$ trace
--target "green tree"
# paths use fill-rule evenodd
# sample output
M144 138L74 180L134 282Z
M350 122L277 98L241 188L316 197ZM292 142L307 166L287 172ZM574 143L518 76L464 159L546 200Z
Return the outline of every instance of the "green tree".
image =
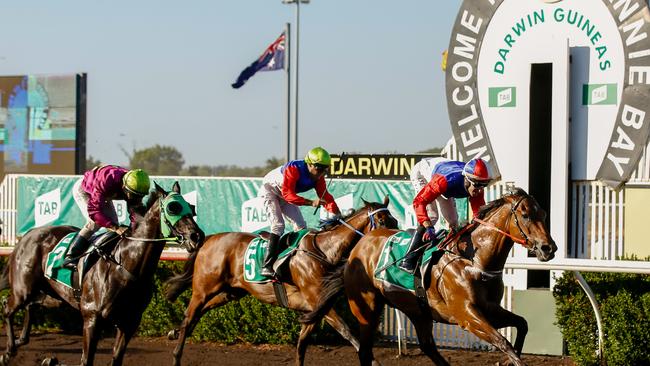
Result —
M93 168L94 167L101 165L102 163L100 160L96 159L93 158L92 155L89 155L86 159L85 165L85 169L88 170Z
M170 146L155 145L155 146L139 150L134 150L132 154L126 154L129 158L129 164L131 169L139 168L144 170L151 175L177 175L181 174L184 163L183 155L175 148Z
M433 147L435 148L431 148L424 150L416 152L419 154L430 154L434 155L437 154L441 154L443 148L441 147Z
M242 167L235 165L220 165L216 166L200 165L192 165L182 171L182 175L199 176L239 177L262 177L271 170L283 164L285 160L277 158L271 158L266 161L264 166L248 167Z

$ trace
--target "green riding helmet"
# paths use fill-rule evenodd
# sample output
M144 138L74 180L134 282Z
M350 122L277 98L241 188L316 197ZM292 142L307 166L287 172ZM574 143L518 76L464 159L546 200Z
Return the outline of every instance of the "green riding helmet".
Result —
M143 196L147 195L149 193L150 185L150 179L147 173L140 169L135 169L129 171L124 175L123 180L124 189L131 193Z
M331 159L330 155L326 150L321 147L315 147L309 151L305 157L305 162L312 165L317 165L315 164L326 166L331 166Z

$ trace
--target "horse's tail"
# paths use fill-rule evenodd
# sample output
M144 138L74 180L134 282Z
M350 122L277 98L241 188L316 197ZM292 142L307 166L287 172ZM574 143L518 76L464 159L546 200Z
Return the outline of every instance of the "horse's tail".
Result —
M9 278L9 271L10 263L8 260L0 276L0 290L8 289L10 287Z
M324 278L322 282L321 295L318 303L315 309L310 312L303 315L299 320L302 323L307 324L311 324L316 322L323 318L329 310L333 307L338 295L342 292L344 284L343 274L347 264L345 263L336 268L336 270Z
M198 250L192 253L191 253L186 263L182 273L174 276L165 282L165 296L167 300L171 302L175 301L182 292L191 286L192 279L194 270L194 265L199 251Z

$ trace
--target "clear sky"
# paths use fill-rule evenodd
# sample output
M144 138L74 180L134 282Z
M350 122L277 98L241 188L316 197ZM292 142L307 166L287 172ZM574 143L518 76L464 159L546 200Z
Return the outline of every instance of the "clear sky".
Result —
M187 164L232 164L244 166L262 165L268 157L284 157L286 83L283 71L259 73L238 91L230 87L242 69L250 64L282 32L285 23L295 21L295 5L283 5L280 0L114 1L65 0L51 1L22 0L3 3L0 13L0 75L88 73L87 153L105 163L123 164L128 160L119 147L141 149L157 144L175 146L184 156ZM409 153L444 145L451 135L444 91L444 74L440 69L441 54L447 46L461 0L425 0L403 1L371 0L313 0L307 5L301 5L300 24L300 89L299 152L302 156L311 147L321 145L334 154L343 151L365 153Z

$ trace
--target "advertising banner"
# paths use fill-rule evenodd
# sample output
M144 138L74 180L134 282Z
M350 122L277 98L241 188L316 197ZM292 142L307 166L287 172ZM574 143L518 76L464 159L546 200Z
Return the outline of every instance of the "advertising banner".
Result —
M196 207L197 214L196 221L207 234L230 231L246 231L250 232L268 228L267 217L261 200L257 198L257 191L261 184L261 178L242 179L230 178L158 178L151 178L164 188L170 190L174 182L178 181L184 198ZM72 196L72 186L80 177L49 177L35 176L33 177L20 177L18 181L17 218L18 222L17 233L23 235L32 228L47 225L70 225L81 227L87 222ZM412 207L412 200L415 194L410 182L389 181L333 180L329 188L342 211L362 207L362 200L380 202L387 196L390 200L389 207L392 214L400 223L400 228L408 228L416 225ZM320 219L325 216L325 211L322 207L316 215L312 207L300 207L309 227L316 228ZM124 201L113 201L122 224L129 223ZM459 218L467 217L467 205L463 202L459 202ZM316 198L314 191L304 193L304 196L311 199ZM287 225L287 230L294 229Z

